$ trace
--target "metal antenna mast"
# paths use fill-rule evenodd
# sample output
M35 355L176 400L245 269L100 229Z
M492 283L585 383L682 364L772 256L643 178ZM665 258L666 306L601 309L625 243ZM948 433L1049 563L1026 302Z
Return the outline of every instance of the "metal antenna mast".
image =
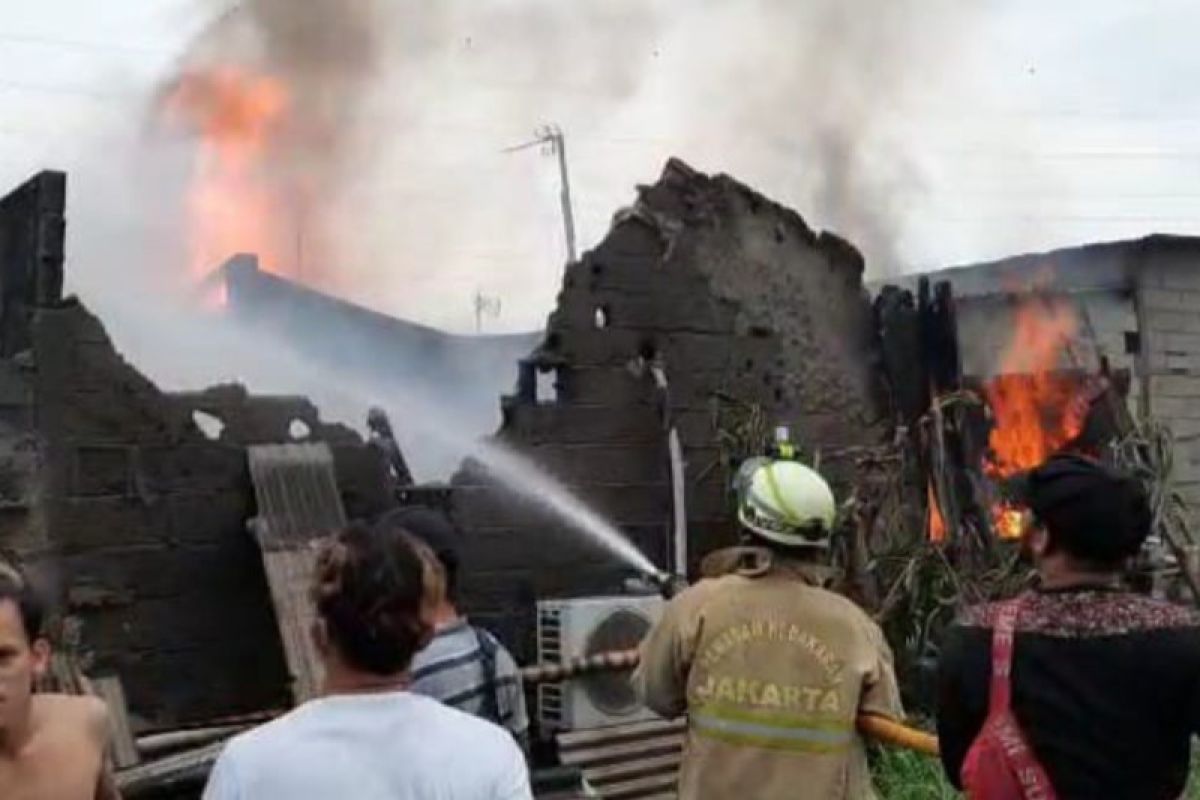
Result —
M560 197L568 259L568 263L576 262L577 258L576 235L564 134L558 126L552 124L540 127L536 132L533 140L505 149L506 153L516 152L534 147L542 147L545 154L557 156L560 175Z

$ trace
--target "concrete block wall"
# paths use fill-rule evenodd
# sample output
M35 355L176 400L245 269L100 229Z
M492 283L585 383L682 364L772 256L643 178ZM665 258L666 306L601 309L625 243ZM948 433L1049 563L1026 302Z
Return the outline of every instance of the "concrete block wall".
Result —
M1143 327L1144 368L1147 376L1149 409L1153 415L1169 423L1176 437L1175 474L1177 486L1192 508L1194 524L1200 525L1200 246L1189 240L1168 240L1143 248L1138 276L1138 295Z
M666 438L653 379L635 368L640 355L660 360L668 380L670 414L682 440L686 465L690 564L694 566L705 553L735 541L728 482L713 421L713 395L720 392L760 406L771 423L789 424L803 448L822 451L822 463L844 497L852 464L837 453L846 446L876 443L883 435L882 397L871 376L875 355L870 307L861 283L863 263L852 247L833 236L812 232L799 216L724 176L711 178L672 161L657 184L640 190L638 204L620 214L605 240L568 269L542 345L530 359L554 374L552 397L519 394L506 399L499 439L547 469L630 537L656 564L667 565L672 510ZM533 507L466 470L457 475L452 508L469 537L463 573L468 610L499 633L521 658L532 658L534 598L616 592L631 570Z
M43 455L37 502L40 525L56 551L66 609L83 622L83 647L91 655L93 674L116 674L122 679L135 719L160 724L238 713L286 704L288 683L258 549L246 532L244 523L254 512L244 446L234 440L211 441L192 423L189 406L159 391L118 356L96 318L76 303L36 311L33 324L34 408Z
M381 456L349 429L322 423L313 405L302 398L256 398L237 385L188 394L165 394L119 357L98 319L73 299L35 309L30 317L30 351L0 364L0 524L0 544L39 555L58 579L63 609L83 622L83 648L91 660L90 674L117 674L123 681L135 724L166 725L288 705L288 679L259 551L245 527L255 508L246 455L246 445L293 440L292 422L303 422L310 438L328 442L334 453L344 502L350 516L372 516L390 505ZM225 427L213 440L192 421L196 410L219 418Z

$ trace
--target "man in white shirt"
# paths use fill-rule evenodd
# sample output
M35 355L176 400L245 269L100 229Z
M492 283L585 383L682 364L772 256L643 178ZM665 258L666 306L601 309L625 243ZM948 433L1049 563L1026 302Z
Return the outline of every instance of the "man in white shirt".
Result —
M422 617L422 564L401 530L374 531L353 523L324 548L318 559L312 592L318 615L312 634L326 671L323 695L273 722L233 739L219 758L205 791L204 800L425 800L531 800L528 772L521 751L504 729L406 690L411 656L430 639L430 622Z

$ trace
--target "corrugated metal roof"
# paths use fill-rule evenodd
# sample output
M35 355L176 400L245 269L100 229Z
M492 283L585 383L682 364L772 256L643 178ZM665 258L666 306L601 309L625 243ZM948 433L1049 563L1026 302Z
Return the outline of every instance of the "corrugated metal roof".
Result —
M314 613L309 595L315 559L321 540L346 524L345 515L338 490L332 454L325 443L265 445L248 447L250 468L258 506L258 515L251 526L261 549L286 659L293 681L293 696L298 704L316 695L322 676L321 662L312 644L310 634Z

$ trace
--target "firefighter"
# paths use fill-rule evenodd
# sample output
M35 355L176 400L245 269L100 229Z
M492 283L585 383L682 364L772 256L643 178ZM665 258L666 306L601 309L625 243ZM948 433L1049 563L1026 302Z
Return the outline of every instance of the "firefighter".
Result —
M702 580L673 598L641 647L641 664L633 679L645 704L667 718L688 714L688 732L680 779L680 797L687 800L844 798L850 800L874 798L864 747L854 725L858 714L867 713L898 721L903 716L890 651L877 625L850 600L821 588L822 556L828 553L836 505L829 486L815 470L786 457L753 459L741 468L737 482L739 523L758 557L745 559L730 574Z

